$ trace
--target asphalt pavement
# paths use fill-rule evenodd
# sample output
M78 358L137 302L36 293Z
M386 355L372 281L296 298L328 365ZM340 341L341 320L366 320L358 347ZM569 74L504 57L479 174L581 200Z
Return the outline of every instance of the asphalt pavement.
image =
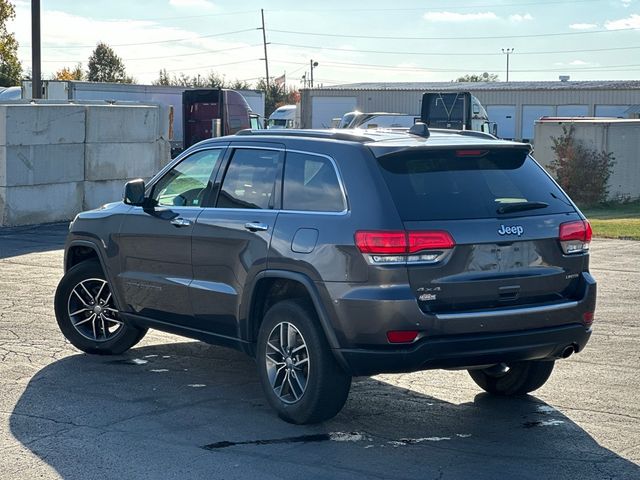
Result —
M62 274L63 247L66 225L54 225L33 228L0 229L0 479L192 479L313 479L317 478L426 479L640 479L640 242L596 239L592 245L592 272L599 282L595 331L585 351L559 363L547 385L525 398L494 398L481 392L464 371L433 371L355 379L347 405L335 419L317 426L292 426L278 419L268 406L260 388L253 360L238 352L154 331L135 348L120 357L86 356L72 347L58 331L53 312L53 293Z

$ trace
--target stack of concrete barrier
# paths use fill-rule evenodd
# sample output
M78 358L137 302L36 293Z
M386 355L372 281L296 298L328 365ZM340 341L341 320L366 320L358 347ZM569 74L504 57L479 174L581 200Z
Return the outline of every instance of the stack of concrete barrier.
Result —
M62 221L72 219L78 212L121 199L124 182L133 178L149 178L170 159L170 146L163 136L164 127L158 106L126 105L22 104L0 105L0 227Z

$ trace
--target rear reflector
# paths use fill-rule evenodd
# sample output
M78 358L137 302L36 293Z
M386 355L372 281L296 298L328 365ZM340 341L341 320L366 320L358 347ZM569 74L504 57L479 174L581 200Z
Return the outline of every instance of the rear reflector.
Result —
M592 236L592 229L588 221L584 220L561 223L559 230L559 237L564 253L567 254L583 253L589 250L589 246Z
M355 234L355 244L362 253L381 255L393 255L412 254L426 250L436 250L449 249L455 247L455 242L448 232L435 230L436 231L357 231Z
M391 343L410 343L414 341L418 335L418 331L388 331L387 334L388 341Z
M584 312L583 315L583 321L584 325L588 327L592 325L594 320L594 312Z

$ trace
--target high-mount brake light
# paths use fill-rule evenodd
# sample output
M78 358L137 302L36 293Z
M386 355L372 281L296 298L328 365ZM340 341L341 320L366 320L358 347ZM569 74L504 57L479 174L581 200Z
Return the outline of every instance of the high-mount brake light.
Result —
M564 253L569 254L584 253L589 250L590 243L592 236L592 228L587 220L580 220L576 221L562 223L559 228L559 240Z
M439 230L431 231L356 231L355 236L355 244L361 252L369 255L372 262L377 264L392 263L403 263L408 262L433 263L440 260L444 253L455 246L455 241L448 232Z
M486 150L456 150L455 154L456 154L457 157L478 157L486 155L489 152Z

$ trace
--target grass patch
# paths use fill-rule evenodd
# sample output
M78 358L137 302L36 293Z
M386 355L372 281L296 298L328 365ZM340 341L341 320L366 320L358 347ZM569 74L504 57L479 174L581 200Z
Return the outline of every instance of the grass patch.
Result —
M608 238L618 238L625 239L640 240L640 201L621 204L607 204L595 207L582 209L582 211L589 220L592 226L594 232L594 236Z

